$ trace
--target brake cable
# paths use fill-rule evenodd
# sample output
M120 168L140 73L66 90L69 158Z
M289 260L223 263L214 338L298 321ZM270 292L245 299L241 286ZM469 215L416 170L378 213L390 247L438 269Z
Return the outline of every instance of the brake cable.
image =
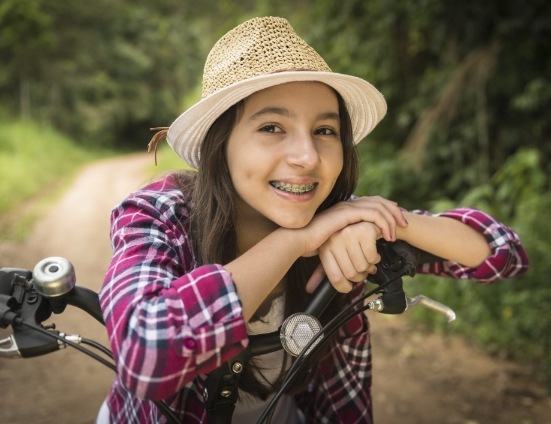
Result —
M305 367L308 365L307 356L315 353L330 340L330 336L357 315L372 308L369 304L359 308L355 308L361 303L369 297L378 293L383 289L402 277L398 276L393 279L381 284L376 288L363 295L334 317L305 345L302 351L297 357L293 364L288 371L286 376L281 385L258 420L256 424L263 424L272 413L280 398L288 387Z

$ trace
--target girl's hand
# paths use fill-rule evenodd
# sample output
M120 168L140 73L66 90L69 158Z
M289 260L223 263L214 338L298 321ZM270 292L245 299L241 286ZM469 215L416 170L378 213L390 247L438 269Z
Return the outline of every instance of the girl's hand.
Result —
M316 271L307 284L307 291L313 291L325 274L338 291L347 292L351 290L353 282L362 282L369 273L376 272L376 264L381 260L376 248L376 240L382 237L389 241L396 241L396 226L407 227L407 222L397 204L379 196L374 197L365 197L346 202L342 202L317 215L308 227L315 227L321 223L327 223L325 228L318 230L322 233L313 234L311 242L315 240L315 235L320 236L333 224L343 218L347 224L339 229L333 231L315 251L309 253L319 255L323 268Z
M303 243L302 256L313 256L318 254L319 247L335 233L350 225L362 222L371 222L379 228L384 239L390 241L396 241L396 226L407 227L407 222L401 210L396 203L378 196L364 197L349 201L340 202L315 216L307 226L299 230L292 230L301 232Z
M319 248L319 255L321 263L311 276L306 286L306 291L312 293L326 275L337 291L346 293L353 289L353 284L363 282L368 275L377 271L376 265L381 259L376 247L376 240L381 237L382 232L375 224L368 222L361 222L348 226L334 234Z
M364 281L368 274L377 271L376 265L381 259L376 247L376 240L382 236L381 229L371 222L362 222L350 225L331 236L319 249L319 257L325 273L330 281L337 291L345 293L353 289L353 284Z

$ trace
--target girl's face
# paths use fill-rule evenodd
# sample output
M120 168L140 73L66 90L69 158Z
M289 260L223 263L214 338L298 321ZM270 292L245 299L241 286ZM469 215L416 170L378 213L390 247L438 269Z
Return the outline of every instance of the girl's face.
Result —
M318 82L293 82L262 90L245 99L242 113L231 133L227 145L227 159L230 175L238 197L236 204L238 223L243 229L266 228L273 230L275 226L290 228L301 228L309 223L320 205L332 190L343 166L343 150L340 135L340 121L337 97L330 87Z

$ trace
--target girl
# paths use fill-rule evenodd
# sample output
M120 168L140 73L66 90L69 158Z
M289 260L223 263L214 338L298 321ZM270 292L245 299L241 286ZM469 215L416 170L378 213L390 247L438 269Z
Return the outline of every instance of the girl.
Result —
M111 235L114 253L100 296L108 333L119 373L97 420L102 423L144 423L165 422L152 400L163 400L186 423L207 423L203 394L206 375L244 350L250 333L274 331L288 315L303 309L308 296L326 274L340 295L334 300L322 322L362 292L362 280L375 271L380 258L375 245L377 239L402 240L446 260L421 267L422 272L489 282L523 273L527 266L526 255L515 233L483 212L463 208L435 215L403 211L396 203L380 197L351 197L357 181L357 163L354 145L371 132L387 111L383 96L365 80L332 72L320 56L298 36L284 18L255 18L233 29L215 44L205 64L202 99L153 138L156 142L165 136L175 152L198 172L171 174L129 196L113 211ZM346 324L279 403L272 422L371 423L371 364L368 321L363 313ZM282 350L247 362L240 381L240 397L232 420L236 423L255 423L291 362Z

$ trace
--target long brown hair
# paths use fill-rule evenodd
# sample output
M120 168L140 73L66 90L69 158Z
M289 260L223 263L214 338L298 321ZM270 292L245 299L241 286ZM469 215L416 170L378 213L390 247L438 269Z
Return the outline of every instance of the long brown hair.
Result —
M241 117L244 102L242 101L230 108L217 119L209 130L201 147L199 171L195 174L178 174L178 180L183 191L191 188L193 205L190 215L190 227L194 252L199 265L210 263L228 263L237 256L237 240L235 227L236 213L235 199L237 198L231 179L226 158L226 146L230 133ZM338 101L340 121L340 132L343 149L343 167L332 191L319 208L318 212L350 197L356 186L358 178L358 164L357 155L353 140L350 118L342 97L335 91ZM317 258L299 258L288 271L285 277L286 283L285 312L286 316L304 309L308 296L303 287L319 261ZM268 387L253 374L254 360L246 366L240 379L240 389L260 398L264 399L277 388L278 382L272 387ZM311 358L311 368L301 376L288 392L295 392L304 388L323 353ZM327 311L341 310L347 300L347 296L341 295L336 298ZM320 318L322 323L327 323L332 316L328 313Z

